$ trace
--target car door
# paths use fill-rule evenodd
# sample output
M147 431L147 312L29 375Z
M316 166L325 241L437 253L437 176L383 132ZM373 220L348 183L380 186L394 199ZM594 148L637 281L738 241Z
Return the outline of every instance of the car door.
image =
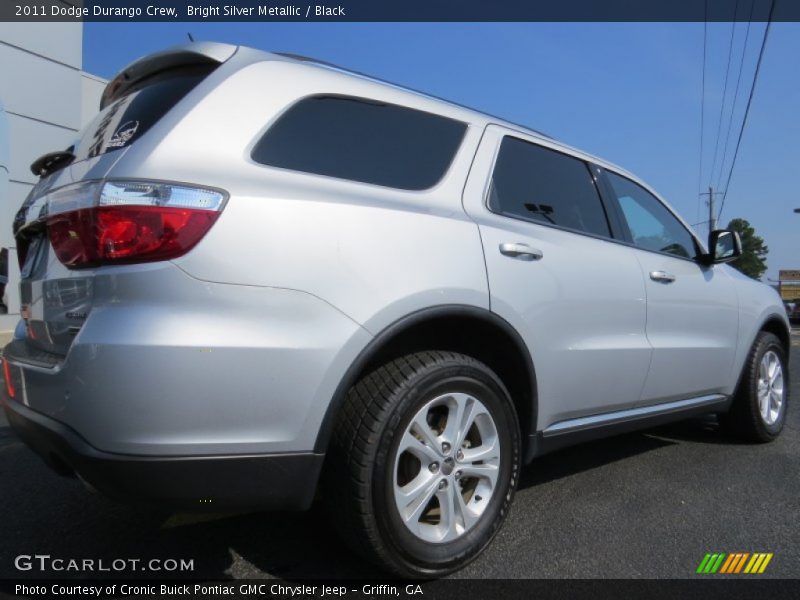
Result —
M647 294L647 337L653 348L653 357L642 396L643 405L722 392L729 384L738 338L738 300L734 283L721 265L706 265L695 259L703 249L689 230L661 200L642 186L621 174L605 171L604 180L616 206L633 245L645 279Z
M492 310L516 328L524 338L534 362L538 391L538 426L541 430L558 421L631 407L638 402L650 362L651 349L645 335L646 311L644 283L641 270L630 246L614 241L614 230L600 197L591 164L548 141L491 124L484 134L464 191L464 207L469 216L477 223L485 256Z

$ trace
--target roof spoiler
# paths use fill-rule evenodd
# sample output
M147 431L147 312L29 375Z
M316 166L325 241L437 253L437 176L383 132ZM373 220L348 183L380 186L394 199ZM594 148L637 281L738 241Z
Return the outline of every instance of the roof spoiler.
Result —
M141 58L128 65L121 71L107 84L101 97L100 111L122 96L135 84L145 78L165 70L178 67L209 64L220 64L230 59L237 50L237 46L227 44L211 42L192 42L167 49Z

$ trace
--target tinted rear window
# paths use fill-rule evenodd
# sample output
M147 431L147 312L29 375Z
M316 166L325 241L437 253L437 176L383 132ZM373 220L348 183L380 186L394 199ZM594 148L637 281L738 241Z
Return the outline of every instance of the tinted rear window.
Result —
M149 77L133 87L126 95L115 101L98 114L85 130L75 150L76 160L91 158L132 144L157 122L214 69L213 65L189 68L175 69Z
M407 190L420 190L432 187L443 177L453 159L466 130L466 124L452 119L396 105L340 96L317 96L301 100L284 113L259 141L252 152L252 159L265 165Z

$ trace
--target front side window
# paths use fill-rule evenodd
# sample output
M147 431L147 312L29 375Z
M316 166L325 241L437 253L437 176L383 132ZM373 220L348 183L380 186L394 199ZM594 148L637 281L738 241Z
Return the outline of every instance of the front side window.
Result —
M285 112L257 143L252 153L253 160L265 165L407 190L422 190L434 186L444 175L453 159L466 131L466 123L397 105L356 98L335 96L314 96L300 101Z
M507 216L540 222L583 232L609 237L610 231L604 208L587 164L577 158L516 138L507 136L502 141L492 177L489 201L490 210Z
M685 258L694 258L697 253L694 238L677 218L654 196L637 184L625 178L610 172L606 172L632 236L633 243L638 247L649 250L672 254Z

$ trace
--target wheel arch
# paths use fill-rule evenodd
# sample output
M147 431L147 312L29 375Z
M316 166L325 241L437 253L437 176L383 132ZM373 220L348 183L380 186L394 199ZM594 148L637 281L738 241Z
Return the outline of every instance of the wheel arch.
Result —
M789 357L791 346L791 332L785 321L778 314L772 313L762 318L758 327L754 329L751 335L747 341L747 345L742 348L742 357L738 367L738 371L735 384L732 391L733 396L737 393L742 383L747 359L759 334L762 332L772 333L781 341L787 360Z
M758 331L765 331L773 334L780 339L784 348L787 359L791 349L791 335L789 327L786 325L785 321L778 316L773 314L767 317L762 323Z
M377 334L352 363L339 383L324 416L313 451L325 453L329 444L337 414L343 405L348 391L361 377L381 364L403 355L420 350L449 350L469 355L486 364L498 375L508 389L519 418L523 443L523 455L527 463L535 453L535 437L537 417L537 388L536 375L531 355L522 337L507 321L487 309L465 305L443 305L419 310L397 320Z

